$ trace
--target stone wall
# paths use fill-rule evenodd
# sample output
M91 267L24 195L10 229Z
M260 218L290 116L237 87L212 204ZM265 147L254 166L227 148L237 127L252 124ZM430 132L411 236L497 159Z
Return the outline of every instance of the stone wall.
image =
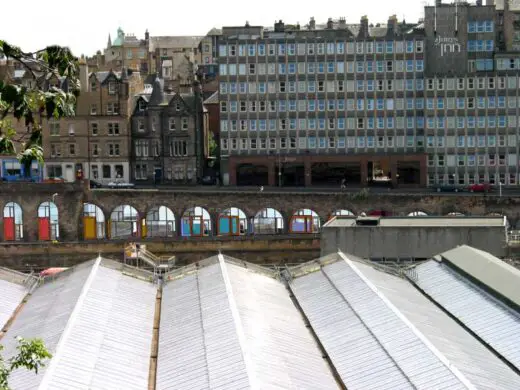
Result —
M516 225L520 215L520 197L474 196L439 196L435 194L387 194L319 193L293 192L279 193L238 191L208 192L178 192L171 190L100 190L90 191L85 185L78 183L56 184L0 183L0 211L9 202L17 202L23 208L24 226L24 241L33 242L38 240L37 223L37 207L43 202L52 200L53 194L57 194L55 201L59 211L60 241L82 241L82 224L83 202L94 203L104 211L106 221L110 218L111 211L119 205L132 205L143 217L153 206L167 206L174 212L177 222L187 209L197 206L205 208L210 214L214 225L220 212L232 207L241 208L249 219L264 208L273 208L279 211L285 219L285 228L291 216L300 209L311 209L317 213L322 221L326 221L335 210L348 210L358 215L362 212L368 213L372 210L383 210L393 215L406 215L415 211L420 211L430 215L446 215L451 212L458 212L466 215L479 216L498 214L507 216L512 225ZM3 221L0 217L0 241L3 241ZM200 238L181 238L185 240L200 240ZM173 241L179 237L168 239Z

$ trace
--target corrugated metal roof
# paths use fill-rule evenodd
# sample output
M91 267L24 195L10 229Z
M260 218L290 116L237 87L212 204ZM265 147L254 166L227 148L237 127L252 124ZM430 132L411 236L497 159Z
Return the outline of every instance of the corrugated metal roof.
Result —
M99 259L76 268L64 277L58 277L35 290L6 335L18 335L28 338L37 337L42 338L53 357L45 369L37 375L23 370L16 371L10 379L14 390L40 387L52 389L147 389L151 349L156 288L152 283L121 273L122 265ZM16 345L10 336L5 338L9 341L6 351L8 355Z
M505 221L503 217L451 217L447 216L445 217L368 217L364 219L374 219L379 221L377 226L382 227L480 227L488 227L505 226ZM356 227L356 218L343 218L335 218L328 222L323 226L324 228L339 227Z
M297 388L316 389L338 388L332 375L300 314L292 302L283 283L256 268L247 269L222 256L199 269L188 268L185 275L177 272L175 278L164 286L158 364L157 389L191 389L195 388L216 389L268 388L291 389Z
M22 284L20 282L18 273L12 273L8 270L0 269L0 331L2 329L12 316L17 307L21 303L28 292L27 288Z
M355 264L363 273L435 346L452 364L460 370L477 389L496 390L515 390L520 389L520 377L481 343L421 293L409 282L401 278L378 271L368 265L357 263Z
M299 302L347 388L351 389L383 389L394 388L439 389L443 388L456 389L465 389L464 378L449 368L444 359L438 352L410 322L353 266L344 261L338 261L324 266L319 271L302 276L293 280L291 286Z
M410 277L416 284L421 289L445 309L488 344L496 351L517 368L520 369L520 315L507 307L502 303L445 265L434 260L430 260L417 266L409 273Z
M507 298L520 307L520 270L495 257L488 253L471 247L466 245L462 245L439 255L442 261L446 261L474 278L499 294Z

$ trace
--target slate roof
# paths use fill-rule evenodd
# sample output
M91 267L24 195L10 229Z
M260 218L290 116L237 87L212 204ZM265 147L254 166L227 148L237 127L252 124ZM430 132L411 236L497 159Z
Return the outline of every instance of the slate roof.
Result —
M27 281L27 275L21 274L17 272L2 268L0 268L0 295L1 299L0 310L0 332L6 324L29 291L26 281Z
M197 48L200 42L204 37L202 36L155 36L150 38L150 51L153 51L157 49L184 48Z

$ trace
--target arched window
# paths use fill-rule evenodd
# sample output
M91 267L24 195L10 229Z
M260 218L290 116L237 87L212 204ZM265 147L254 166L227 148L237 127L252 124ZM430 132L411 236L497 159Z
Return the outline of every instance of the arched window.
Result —
M52 202L44 202L39 205L38 211L38 224L39 240L46 241L53 241L59 239L59 220L58 209L56 205Z
M174 214L171 209L165 206L157 206L149 210L146 216L145 222L143 226L143 237L174 237L176 229L175 222L175 218Z
M223 235L238 236L247 234L248 224L247 218L245 214L242 210L238 208L233 207L223 211L219 216L218 223L218 234Z
M112 212L110 218L110 238L116 238L139 237L139 216L137 210L133 207L129 205L120 205L115 208Z
M266 208L259 211L255 216L253 220L253 226L254 234L279 234L283 233L284 225L284 220L282 214L278 210L271 208Z
M101 239L105 238L105 217L103 212L100 207L94 204L88 203L84 203L83 212L83 217L84 239L86 240Z
M5 206L3 210L3 219L4 241L18 241L23 239L23 214L22 209L18 203L12 202L8 202Z
M211 218L207 210L201 207L194 207L185 211L182 217L181 224L181 234L183 237L202 236L209 236L211 233Z
M294 213L290 221L290 233L315 233L319 232L320 226L320 219L316 212L312 210L308 209L301 209Z

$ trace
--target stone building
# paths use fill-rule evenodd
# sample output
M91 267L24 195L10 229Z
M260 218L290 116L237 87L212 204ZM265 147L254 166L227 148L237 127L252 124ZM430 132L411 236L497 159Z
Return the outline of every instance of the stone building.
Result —
M203 113L200 89L194 88L194 93L178 93L164 90L165 81L156 76L152 86L148 86L143 92L135 96L134 101L132 123L132 179L137 183L188 184L194 184L201 175L207 153L207 115Z
M109 35L106 49L104 51L104 58L102 63L110 68L118 71L125 67L139 72L144 75L148 74L150 71L151 60L150 55L150 35L147 29L145 33L144 39L138 39L134 34L126 34L120 27L117 31L117 37L112 41L111 36Z
M520 53L513 51L515 35L512 30L513 1L501 6L463 3L445 4L437 0L435 5L425 7L424 20L411 24L391 16L386 23L372 25L364 16L358 25L348 24L343 17L319 26L312 18L306 26L287 25L280 21L272 28L257 26L224 27L218 41L221 162L223 182L231 184L307 185L338 185L344 177L351 185L367 185L381 174L394 184L419 186L447 184L464 186L480 182L517 186L519 182L518 155L518 129Z
M50 178L62 177L66 181L74 181L80 172L83 177L95 180L105 184L117 180L126 181L130 180L130 134L129 123L132 107L133 95L144 87L139 72L128 72L125 67L121 73L112 71L89 73L87 63L81 62L80 69L81 94L78 99L75 117L62 119L58 121L51 120L43 122L43 144L45 163L45 177Z

